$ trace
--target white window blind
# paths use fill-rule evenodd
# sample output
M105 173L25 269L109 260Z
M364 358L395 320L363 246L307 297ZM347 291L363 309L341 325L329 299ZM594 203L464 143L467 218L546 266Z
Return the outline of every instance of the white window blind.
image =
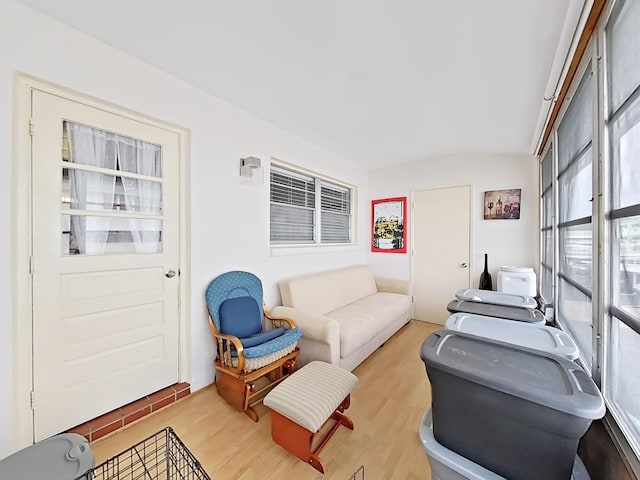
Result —
M350 189L321 181L321 243L349 243L351 239L350 235L351 211L351 193Z
M352 238L352 188L325 180L290 168L272 165L270 179L270 240L272 245L325 244L350 243Z
M580 349L583 360L591 368L593 350L592 333L593 329L591 312L592 306L593 258L592 199L592 154L594 82L590 63L586 70L563 118L557 130L558 152L558 202L559 218L558 227L559 259L557 313L558 321L572 334Z

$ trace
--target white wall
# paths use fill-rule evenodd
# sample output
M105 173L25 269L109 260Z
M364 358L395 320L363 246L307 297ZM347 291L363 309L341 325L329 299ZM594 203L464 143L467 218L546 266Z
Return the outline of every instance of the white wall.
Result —
M538 245L539 205L537 160L531 156L485 155L466 154L428 159L389 168L376 169L369 172L369 193L372 199L405 196L410 200L413 191L462 185L472 185L472 249L471 270L472 286L477 289L479 276L483 268L484 252L489 254L489 268L496 289L497 283L497 271L501 265L531 266L537 270L538 260ZM486 190L522 188L521 218L517 220L483 220L483 198ZM369 253L369 263L378 275L410 279L411 265L410 254Z
M294 275L366 262L368 212L367 201L359 200L359 245L343 251L329 251L312 255L272 256L268 244L268 184L249 186L240 184L238 174L240 157L257 156L266 162L273 156L358 186L361 198L367 199L366 172L348 160L326 151L204 93L175 78L11 0L0 0L0 164L3 170L0 183L0 225L12 225L12 196L14 75L20 71L189 129L191 133L190 175L191 223L190 242L191 258L191 347L192 369L190 381L195 390L213 381L213 345L206 321L203 293L209 281L219 274L232 269L247 269L261 276L265 286L265 298L269 306L277 305L279 298L276 281ZM25 403L28 399L14 399L12 391L14 364L13 338L15 326L12 316L12 242L10 229L4 228L0 235L0 307L0 426L0 459L13 451L12 413L18 401Z

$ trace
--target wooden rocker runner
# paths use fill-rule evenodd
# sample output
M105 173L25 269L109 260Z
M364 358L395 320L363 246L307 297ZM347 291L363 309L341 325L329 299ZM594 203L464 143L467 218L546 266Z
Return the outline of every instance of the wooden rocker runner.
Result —
M273 440L294 455L313 466L319 472L324 473L324 467L319 457L320 452L328 442L340 425L344 425L352 431L354 427L352 421L342 413L350 406L350 393L357 383L357 377L348 371L325 362L313 361L291 375L270 391L264 399L264 404L271 412ZM337 421L314 450L312 446L315 436L330 419Z

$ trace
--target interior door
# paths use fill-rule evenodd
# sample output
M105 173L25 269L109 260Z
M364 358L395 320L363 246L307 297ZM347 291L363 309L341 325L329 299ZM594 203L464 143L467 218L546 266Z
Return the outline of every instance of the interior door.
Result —
M34 89L32 93L32 233L33 360L34 436L36 441L60 432L126 404L178 381L179 281L179 135L174 132Z
M416 319L433 323L444 324L449 315L446 309L447 303L454 298L455 291L470 287L470 186L455 187L418 191L414 192L413 231L413 262L414 300L414 315Z

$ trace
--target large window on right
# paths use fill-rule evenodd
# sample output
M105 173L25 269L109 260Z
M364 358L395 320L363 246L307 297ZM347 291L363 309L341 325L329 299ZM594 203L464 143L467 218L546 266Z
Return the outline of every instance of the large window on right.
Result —
M540 159L541 294L546 303L552 301L556 322L574 338L580 350L580 361L592 374L603 393L608 409L606 422L635 471L640 471L640 277L640 0L611 0L605 7L574 76Z
M638 362L640 356L640 0L627 0L616 3L607 22L604 32L605 72L604 124L606 129L607 147L605 158L607 184L609 192L605 209L606 255L604 263L608 279L605 283L605 319L603 389L610 411L638 454L640 450L640 370Z

